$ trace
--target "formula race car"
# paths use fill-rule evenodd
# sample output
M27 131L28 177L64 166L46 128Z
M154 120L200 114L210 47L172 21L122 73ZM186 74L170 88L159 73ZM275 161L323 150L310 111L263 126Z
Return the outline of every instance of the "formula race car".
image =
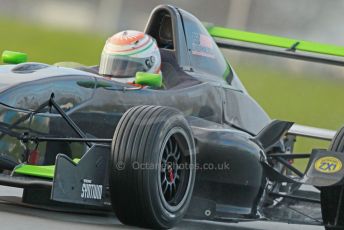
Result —
M280 56L343 66L344 61L329 56L344 56L344 48L333 46L245 32L213 26L205 27L196 17L181 9L167 5L160 5L153 10L144 32L155 38L161 51L163 80L163 87L157 87L154 77L147 73L136 73L137 85L126 84L107 79L97 74L96 67L76 66L72 68L40 63L25 62L26 58L22 53L4 51L3 61L10 64L0 66L0 185L24 188L22 199L24 203L54 207L85 209L95 211L113 209L120 222L129 225L152 228L170 228L176 225L183 217L219 221L270 220L323 225L328 229L344 229L344 188L343 184L344 168L344 129L334 131L297 125L292 122L271 119L247 92L232 68L221 54L219 47ZM314 149L311 153L293 154L293 146L297 135L331 141L330 150ZM315 206L321 208L322 217L312 218L308 214L299 219L281 213L282 207L289 207L299 201L307 208ZM305 173L292 166L292 160L298 158L310 158ZM306 194L301 188L305 185L314 189Z

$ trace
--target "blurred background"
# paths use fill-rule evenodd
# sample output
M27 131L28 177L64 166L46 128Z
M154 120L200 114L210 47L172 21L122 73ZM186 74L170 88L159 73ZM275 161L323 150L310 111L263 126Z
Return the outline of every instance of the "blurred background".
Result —
M325 1L321 0L200 0L90 0L0 0L0 53L4 50L14 50L28 53L30 61L53 63L63 61L74 61L89 65L98 64L101 51L106 38L119 31L125 29L143 30L151 10L158 4L172 4L191 12L202 21L209 22L214 24L243 30L340 45L344 45L344 27L342 23L344 19L344 1L340 0ZM241 53L237 51L223 51L250 93L262 106L272 118L294 121L301 124L338 130L344 123L344 78L344 68L253 54ZM328 143L300 140L297 144L297 152L308 151L313 145L326 148Z

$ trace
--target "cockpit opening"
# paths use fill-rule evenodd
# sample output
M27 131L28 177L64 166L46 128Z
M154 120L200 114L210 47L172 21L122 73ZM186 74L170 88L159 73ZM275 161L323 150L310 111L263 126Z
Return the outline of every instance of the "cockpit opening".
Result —
M146 33L150 35L154 38L156 39L159 48L174 50L175 45L172 22L170 13L166 10L160 10L153 14L146 29Z

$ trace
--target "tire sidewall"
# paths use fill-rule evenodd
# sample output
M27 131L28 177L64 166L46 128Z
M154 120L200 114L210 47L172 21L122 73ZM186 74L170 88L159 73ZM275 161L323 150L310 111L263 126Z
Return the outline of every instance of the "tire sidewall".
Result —
M149 180L149 186L147 186L149 197L154 208L152 211L157 218L162 221L169 227L180 220L186 212L190 202L192 194L195 177L196 172L194 167L196 160L194 142L190 129L187 125L187 123L182 115L178 114L165 121L162 121L162 127L158 129L161 131L158 135L153 142L153 147L152 151L158 154L151 154L152 159L149 160L149 162L153 162L156 166L160 165L163 152L165 145L167 141L176 131L181 133L184 137L189 146L190 165L191 165L188 186L186 190L186 194L180 203L175 208L167 204L167 203L161 195L160 174L160 167L154 167L154 170L145 170L144 174L145 173L149 173L149 175L146 175Z
M330 222L334 222L335 217L337 208L337 205L341 205L341 213L343 213L343 202L342 204L338 204L339 195L341 188L341 186L337 186L333 187L326 187L321 189L321 206L324 224L328 224ZM336 134L331 143L329 147L330 152L331 151L340 152L344 154L344 127L342 127ZM336 227L326 226L324 229L329 230L340 229ZM343 218L342 214L339 218L339 223L343 223Z

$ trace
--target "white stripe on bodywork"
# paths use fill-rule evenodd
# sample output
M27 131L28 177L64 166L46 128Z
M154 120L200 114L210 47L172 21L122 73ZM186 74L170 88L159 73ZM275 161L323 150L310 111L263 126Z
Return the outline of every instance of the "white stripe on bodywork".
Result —
M296 124L294 124L290 129L288 132L288 134L316 139L318 139L330 141L333 139L336 133L336 131L320 128L313 127Z

